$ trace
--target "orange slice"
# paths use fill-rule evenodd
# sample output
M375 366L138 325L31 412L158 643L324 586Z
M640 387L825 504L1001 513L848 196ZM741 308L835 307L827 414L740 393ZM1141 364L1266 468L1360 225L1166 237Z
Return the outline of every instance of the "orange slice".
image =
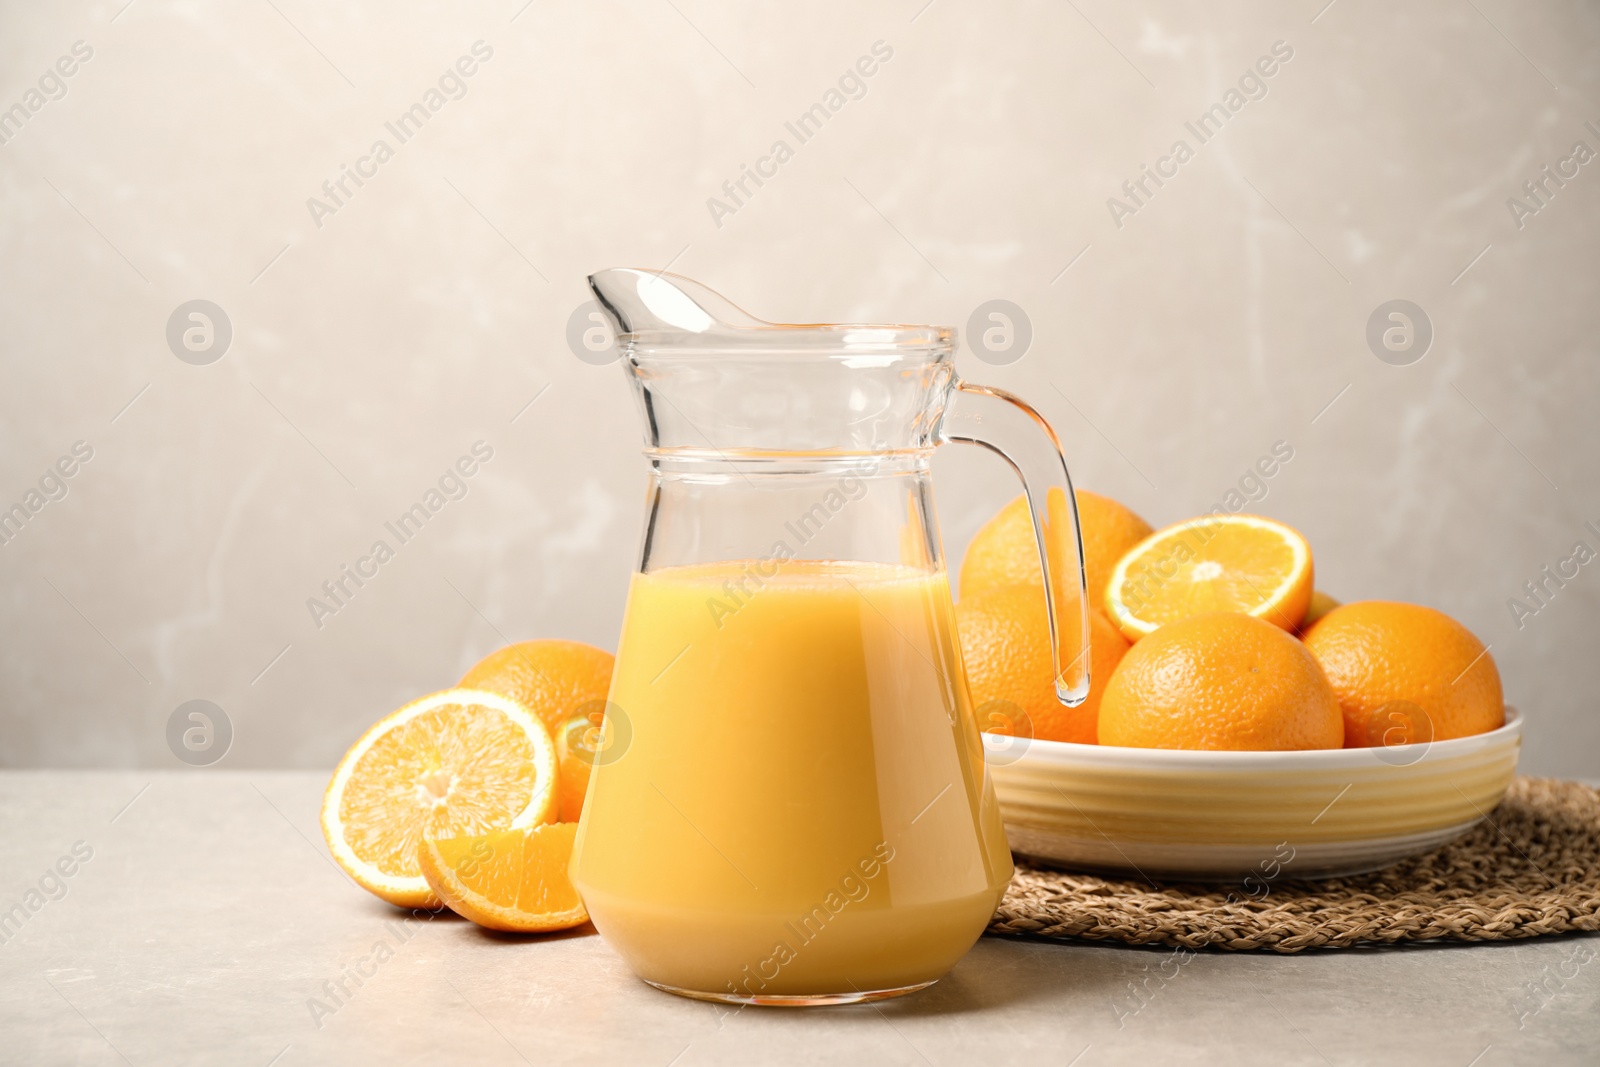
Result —
M1231 611L1249 614L1293 633L1306 614L1313 593L1313 555L1304 537L1287 525L1265 518L1247 515L1209 515L1175 524L1153 533L1124 554L1113 569L1105 596L1106 612L1129 639L1136 641L1165 624L1208 612Z
M354 744L338 765L325 793L321 817L323 832L335 860L359 885L398 906L439 908L441 902L430 889L417 862L417 845L427 837L456 837L550 822L556 814L558 780L555 747L544 724L521 704L490 692L454 688L417 700L381 719Z
M577 828L573 822L494 832L483 836L421 841L418 851L418 861L429 886L453 911L475 923L491 929L516 932L545 932L570 928L588 922L588 914L567 873Z

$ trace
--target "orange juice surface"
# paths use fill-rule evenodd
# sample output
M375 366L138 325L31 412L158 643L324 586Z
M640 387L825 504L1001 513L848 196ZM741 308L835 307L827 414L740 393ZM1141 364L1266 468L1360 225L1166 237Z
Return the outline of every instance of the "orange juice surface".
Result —
M572 871L595 925L641 977L661 985L731 997L834 995L907 987L937 979L975 942L996 906L1013 871L966 689L946 575L890 564L773 560L670 567L633 577L612 687L607 744L587 795Z

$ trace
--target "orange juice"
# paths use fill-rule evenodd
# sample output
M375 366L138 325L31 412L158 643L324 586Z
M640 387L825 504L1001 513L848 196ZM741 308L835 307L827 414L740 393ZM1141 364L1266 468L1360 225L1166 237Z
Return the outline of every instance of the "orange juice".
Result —
M582 816L572 871L594 924L643 979L668 988L735 999L836 996L915 987L939 978L977 940L1013 872L968 696L946 575L899 565L810 561L749 560L671 567L634 575L610 695L615 760L597 765Z

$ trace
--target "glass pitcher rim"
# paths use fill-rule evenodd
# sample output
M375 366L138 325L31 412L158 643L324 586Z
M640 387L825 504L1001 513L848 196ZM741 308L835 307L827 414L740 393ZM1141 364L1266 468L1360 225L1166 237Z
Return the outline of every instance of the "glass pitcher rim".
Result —
M697 280L671 272L637 267L619 267L598 271L587 278L599 297L598 279L608 275L647 276L662 280L675 289L700 289L743 317L743 322L707 316L702 329L689 328L617 330L617 340L623 351L663 357L703 356L711 354L752 358L826 358L844 360L860 357L885 357L929 363L950 362L953 357L957 334L953 327L930 324L892 323L783 323L759 319ZM613 308L606 307L615 325L627 321Z

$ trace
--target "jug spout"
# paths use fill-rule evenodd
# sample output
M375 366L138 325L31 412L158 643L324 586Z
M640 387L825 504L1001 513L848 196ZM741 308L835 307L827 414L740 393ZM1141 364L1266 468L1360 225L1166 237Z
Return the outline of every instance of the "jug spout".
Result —
M712 289L689 278L665 272L631 268L614 268L599 271L587 277L590 287L626 352L674 354L774 355L848 358L877 357L905 362L949 362L955 333L947 327L894 324L775 323L755 317Z
M616 334L621 363L641 404L649 449L720 459L755 452L860 454L929 448L935 443L940 413L953 376L953 330L940 326L776 323L757 318L706 286L680 275L621 267L591 274L589 285Z
M667 344L674 338L707 340L710 336L734 330L767 327L773 325L750 315L713 290L686 277L663 272L629 268L611 268L590 275L587 282L620 338Z

